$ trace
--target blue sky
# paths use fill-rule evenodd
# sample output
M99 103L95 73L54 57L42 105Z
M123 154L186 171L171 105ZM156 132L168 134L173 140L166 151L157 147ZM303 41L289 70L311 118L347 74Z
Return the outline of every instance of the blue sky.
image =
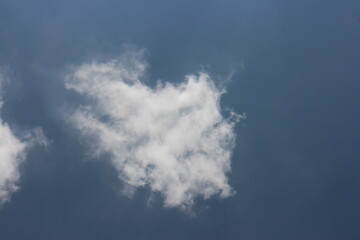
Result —
M0 154L2 163L0 173L0 224L0 239L255 239L360 239L360 206L359 122L360 60L360 2L355 0L339 1L262 1L211 0L207 1L97 1L0 0L0 41L1 97Z

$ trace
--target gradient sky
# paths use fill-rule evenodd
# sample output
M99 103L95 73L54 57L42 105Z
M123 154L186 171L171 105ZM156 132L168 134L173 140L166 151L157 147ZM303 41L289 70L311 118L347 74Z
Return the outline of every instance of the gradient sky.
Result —
M168 1L122 0L65 0L61 1L29 0L0 0L0 66L5 69L8 80L4 87L1 119L9 125L15 134L40 126L51 145L47 147L35 146L30 149L20 170L19 190L11 194L11 200L0 208L0 240L30 239L210 239L279 240L296 239L360 239L360 110L359 106L360 80L360 1L310 0L299 1L231 0ZM216 84L225 84L227 92L220 101L225 115L228 108L239 114L246 113L246 118L235 125L236 143L231 160L229 183L237 194L224 199L214 196L210 200L198 199L194 207L195 216L190 216L177 208L164 208L162 197L152 193L148 187L138 189L131 198L120 194L124 184L117 177L118 173L110 163L88 154L88 146L64 119L64 112L72 106L83 104L83 99L65 88L64 79L74 67L93 60L103 62L121 56L129 48L146 49L144 57L149 66L144 78L147 85L154 86L158 80L176 83L182 82L185 75L207 71Z

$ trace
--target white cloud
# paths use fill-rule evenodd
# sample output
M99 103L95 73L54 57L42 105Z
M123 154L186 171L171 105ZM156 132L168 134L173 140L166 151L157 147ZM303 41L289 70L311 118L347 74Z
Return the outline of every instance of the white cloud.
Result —
M19 188L17 184L20 178L19 165L24 161L26 156L26 152L32 145L36 144L47 145L47 141L43 133L41 128L36 128L25 133L23 133L23 140L21 140L17 137L14 134L7 123L5 123L0 117L0 206L2 206L5 202L9 201L11 194ZM0 111L3 104L2 95L2 85L6 79L5 76L4 70L0 69Z
M84 64L76 68L65 80L65 87L84 96L89 101L86 105L78 107L70 117L70 121L80 131L84 138L90 145L91 153L95 156L102 154L108 154L121 179L129 189L136 187L148 186L152 191L160 193L164 198L165 207L179 207L185 209L190 209L196 198L201 197L207 199L214 195L218 195L224 198L234 194L228 183L227 174L231 169L231 155L235 140L234 125L239 116L235 114L231 117L226 119L222 117L219 102L224 91L218 89L206 73L185 76L185 81L179 84L165 83L159 83L157 87L151 88L145 85L141 80L147 66L140 51L105 63L92 62Z
M1 122L0 125L0 206L9 199L11 193L17 190L17 186L16 184L18 181L20 176L19 171L19 164L23 161L26 144L18 140L14 135L6 123Z

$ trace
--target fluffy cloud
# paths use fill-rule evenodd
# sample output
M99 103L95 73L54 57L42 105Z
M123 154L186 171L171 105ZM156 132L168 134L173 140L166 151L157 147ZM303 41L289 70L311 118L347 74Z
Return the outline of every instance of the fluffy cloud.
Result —
M77 92L87 100L87 104L78 107L70 116L70 121L81 133L83 137L90 145L91 152L95 157L104 154L109 156L121 179L126 185L134 188L148 186L152 191L160 193L164 198L165 207L179 207L185 209L190 209L196 198L201 197L207 199L214 195L224 198L234 194L228 183L227 175L231 169L231 157L235 139L234 124L241 116L231 113L229 118L224 118L221 114L220 99L224 91L218 89L206 73L186 76L184 82L177 84L159 82L157 86L152 88L144 84L141 80L147 66L146 62L142 60L142 52L136 52L105 63L92 62L76 67L71 74L66 77L65 84L66 88Z
M22 133L22 140L15 136L7 123L5 123L0 117L0 207L7 201L9 201L11 194L19 188L17 184L20 178L19 166L24 160L26 156L26 151L33 145L38 143L40 144L47 145L47 141L44 136L41 128L36 128L30 131ZM0 72L0 111L3 104L2 97L2 84L5 80L5 74L2 72Z
M12 132L7 124L0 121L0 206L9 199L11 193L17 190L18 187L16 185L20 177L18 167L19 169L19 164L23 161L26 144L17 139Z

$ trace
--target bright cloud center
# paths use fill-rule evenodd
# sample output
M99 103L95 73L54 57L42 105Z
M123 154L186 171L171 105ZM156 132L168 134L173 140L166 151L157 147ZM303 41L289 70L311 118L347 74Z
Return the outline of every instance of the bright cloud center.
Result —
M89 100L87 105L79 107L71 117L71 121L74 125L91 144L92 153L97 155L105 153L110 155L112 163L119 173L119 177L127 184L134 187L148 186L152 191L160 193L164 198L165 206L185 208L191 207L198 196L207 199L215 194L225 198L234 193L228 183L227 174L231 169L231 156L235 138L233 120L222 117L219 103L222 92L213 83L209 76L204 73L186 76L185 81L176 85L168 82L151 89L140 81L146 68L146 63L136 56L129 59L113 60L106 63L96 63L84 64L76 68L73 73L66 78L66 88L71 89L84 96Z

